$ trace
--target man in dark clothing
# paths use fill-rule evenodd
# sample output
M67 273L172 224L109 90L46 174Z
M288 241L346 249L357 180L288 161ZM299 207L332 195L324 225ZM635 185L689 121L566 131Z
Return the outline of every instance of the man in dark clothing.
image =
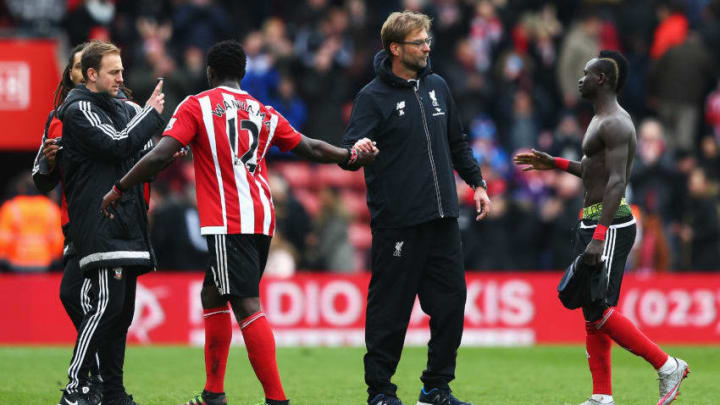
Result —
M449 382L454 379L455 361L462 335L466 292L461 241L457 220L459 210L453 167L473 189L478 221L486 216L490 205L479 165L474 159L463 134L458 112L446 82L431 71L428 59L431 43L429 18L422 14L407 11L392 13L385 22L381 32L384 48L375 57L376 78L363 88L356 97L350 122L342 141L347 148L366 136L374 141L381 152L376 161L365 169L372 233L372 277L369 286L366 325L365 379L368 386L368 403L374 405L401 405L396 393L397 387L390 381L400 357L413 304L417 295L424 311L430 315L431 338L429 343L428 364L421 378L424 384L418 404L465 404L450 394ZM375 146L365 144L368 153Z
M142 184L128 192L115 211L116 221L106 220L99 209L104 190L112 185L119 174L131 167L153 134L161 130L163 122L160 116L164 102L160 82L144 108L115 99L123 82L123 69L119 49L110 43L97 41L89 44L83 51L81 62L85 85L80 85L70 92L57 114L63 125L63 155L59 161L69 214L69 235L77 252L80 269L87 280L84 286L86 311L80 326L68 373L69 380L59 404L66 405L88 405L87 388L81 385L80 376L87 375L86 357L94 354L98 348L112 347L111 359L102 365L101 374L104 378L103 403L113 405L135 405L123 386L122 373L127 332L133 317L137 276L155 267L148 240L146 206Z

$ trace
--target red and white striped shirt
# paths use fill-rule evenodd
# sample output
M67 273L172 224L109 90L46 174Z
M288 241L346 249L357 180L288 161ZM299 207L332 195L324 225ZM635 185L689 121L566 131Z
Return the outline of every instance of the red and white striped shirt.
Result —
M176 109L163 134L174 138L184 145L191 145L193 153L198 207L202 234L262 234L272 236L274 231L274 213L264 157L271 146L275 145L287 152L299 144L301 136L282 115L269 106L265 106L244 90L221 86L186 98Z

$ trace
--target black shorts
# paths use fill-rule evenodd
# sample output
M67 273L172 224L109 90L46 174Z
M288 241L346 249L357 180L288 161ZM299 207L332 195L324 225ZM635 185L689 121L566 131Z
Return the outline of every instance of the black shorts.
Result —
M226 235L205 235L210 253L210 265L205 275L204 284L209 285L215 284L221 296L229 295L240 297L259 297L259 284L267 261L271 237L259 234L230 234Z
M603 254L603 259L608 261L608 285L605 303L609 306L616 306L619 299L621 285L624 274L627 259L635 240L636 232L636 223L633 216L615 219L606 232L605 248ZM584 252L591 239L597 225L597 221L582 220L577 228L574 249L574 257ZM586 308L583 308L587 321L599 317L605 308L590 311Z

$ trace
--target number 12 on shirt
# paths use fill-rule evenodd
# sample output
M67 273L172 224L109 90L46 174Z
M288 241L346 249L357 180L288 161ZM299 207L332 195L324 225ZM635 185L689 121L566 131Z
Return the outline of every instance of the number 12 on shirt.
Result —
M260 130L259 126L253 121L249 119L244 119L240 121L240 130L238 130L237 121L237 117L232 117L227 120L228 130L227 132L233 156L233 164L238 165L243 164L252 175L257 167L257 152ZM243 152L239 147L240 142L240 131L247 133L249 146L247 150Z

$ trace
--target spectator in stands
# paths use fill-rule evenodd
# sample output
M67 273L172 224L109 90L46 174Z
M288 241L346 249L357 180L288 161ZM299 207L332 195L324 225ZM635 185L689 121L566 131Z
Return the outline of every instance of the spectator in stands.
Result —
M681 236L687 248L682 251L690 250L680 270L720 270L720 220L718 216L718 209L720 201L718 197L718 189L709 182L702 168L695 168L688 179L689 205L684 212L685 216L684 226L682 227Z
M706 136L701 139L700 156L700 165L705 173L709 181L717 186L720 185L720 146L717 138L711 134Z
M181 2L175 6L173 17L173 26L174 30L173 43L177 49L184 49L188 46L195 45L206 51L214 44L224 39L230 38L233 31L232 22L223 8L215 4L215 0L190 0L185 2Z
M309 245L308 253L313 255L313 269L332 272L345 273L353 272L356 268L355 263L355 251L348 238L348 227L352 217L345 207L338 189L334 187L325 187L320 192L321 208L314 222L314 230Z
M673 196L667 180L674 177L670 155L666 153L665 142L662 125L656 119L647 119L640 124L638 134L637 158L634 163L630 180L632 192L632 202L641 208L643 215L643 245L638 256L638 267L651 269L666 270L670 268L670 252L664 226L666 225L664 218L672 216L668 210L670 206L670 200Z
M53 260L59 259L62 253L63 237L61 229L60 208L46 196L39 195L33 183L29 172L23 172L13 180L10 194L14 196L0 206L0 263L12 271L21 272L32 272L47 271Z
M667 50L657 61L650 72L648 89L656 107L661 120L668 132L666 138L670 151L681 149L687 151L697 151L697 135L701 114L701 108L703 97L715 74L712 57L700 38L696 33L691 32L683 42Z
M668 49L685 41L688 31L688 20L684 12L682 4L680 0L666 0L659 3L656 9L657 18L660 22L655 31L654 38L650 52L650 56L655 60L659 59Z
M275 227L276 237L279 235L290 244L298 255L302 255L306 251L305 247L312 228L310 218L305 209L294 197L286 181L278 175L270 171L268 179L273 198L275 210ZM307 263L300 257L299 262L301 268Z
M586 61L596 56L600 52L599 35L602 23L599 17L590 10L586 9L582 11L578 22L573 25L563 40L557 66L557 79L564 105L569 108L574 108L578 101L577 88L578 81L582 74Z
M71 45L74 45L94 39L106 41L110 41L110 36L109 27L115 16L115 2L110 0L85 0L73 10L70 11L64 20L63 25L68 34Z

